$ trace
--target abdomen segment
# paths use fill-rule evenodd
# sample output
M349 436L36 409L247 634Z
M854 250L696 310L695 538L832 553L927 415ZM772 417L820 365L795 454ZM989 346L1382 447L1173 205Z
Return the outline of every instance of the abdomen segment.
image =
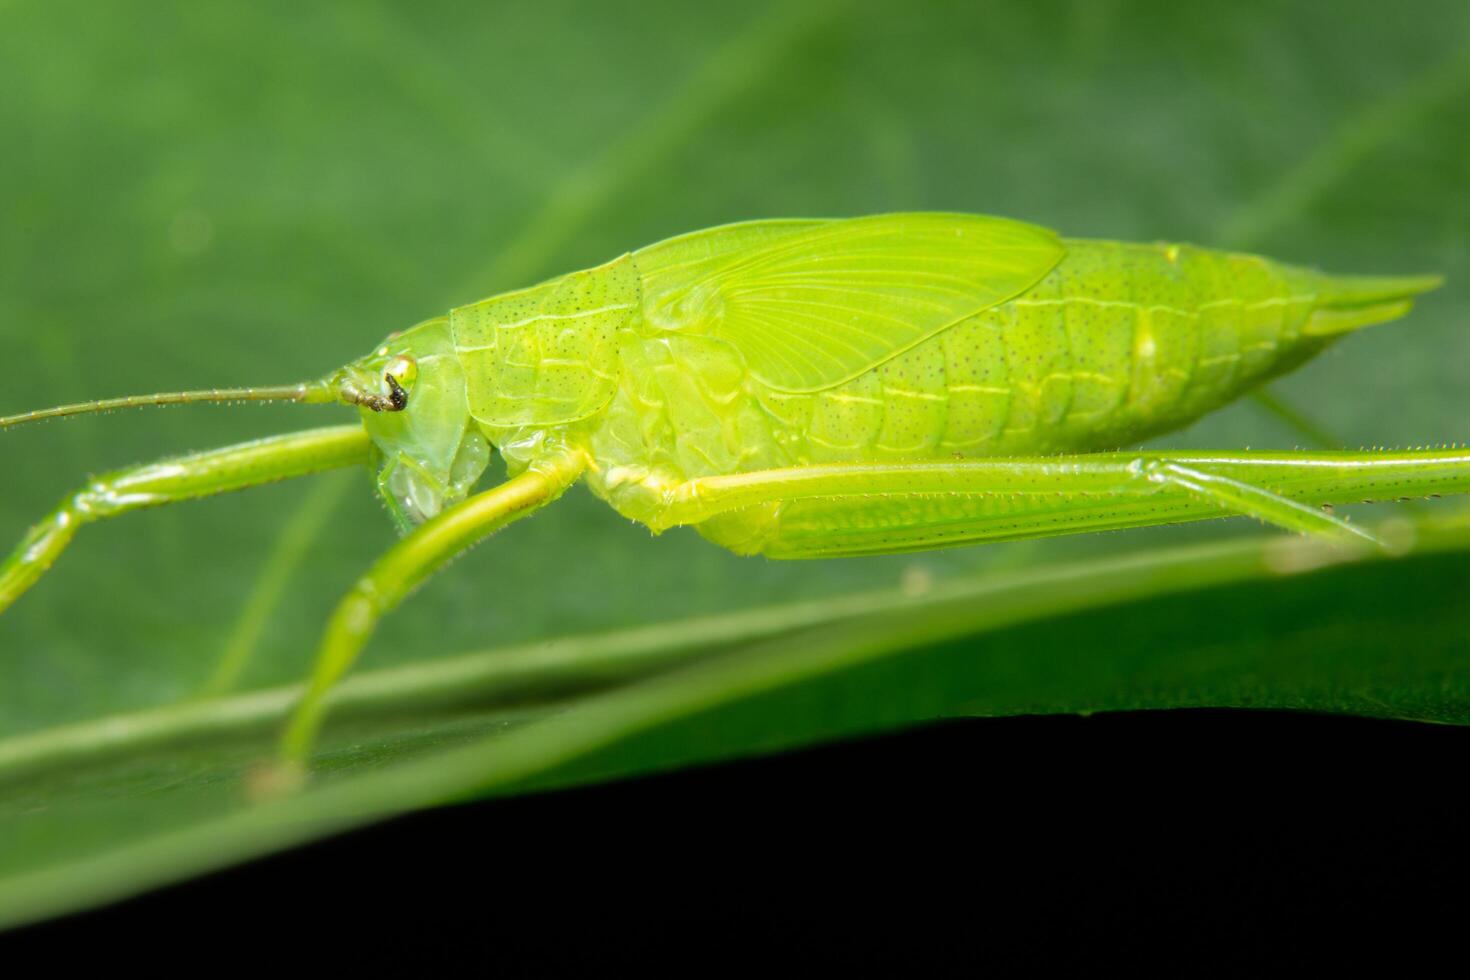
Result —
M960 322L939 335L840 387L808 397L805 443L812 462L1002 455L1112 449L1185 424L1309 358L1343 331L1403 315L1413 295L1435 285L1434 279L1337 279L1255 257L1173 245L1145 245L1073 240L1059 266L1024 295ZM793 415L789 397L780 411Z

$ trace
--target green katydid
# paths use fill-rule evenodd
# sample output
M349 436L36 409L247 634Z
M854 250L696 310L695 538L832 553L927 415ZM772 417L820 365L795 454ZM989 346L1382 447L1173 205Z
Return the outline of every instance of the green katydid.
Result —
M1321 508L1334 502L1470 491L1470 451L1257 453L1113 451L1183 425L1302 363L1348 332L1402 316L1436 277L1335 277L1250 256L1177 245L1063 239L1045 228L995 217L918 212L836 220L770 220L728 225L673 238L588 269L456 309L391 336L368 355L319 380L285 387L172 393L92 402L2 418L0 425L136 405L256 399L358 405L362 424L312 429L97 477L34 528L0 569L0 610L37 581L83 523L115 514L365 462L403 535L346 594L327 624L309 684L282 737L284 759L304 763L322 721L325 694L352 664L382 616L457 553L552 501L581 478L617 511L658 531L684 523L734 552L786 558L873 554L1244 514L1295 531L1372 543L1372 534ZM472 494L495 447L508 462L509 481Z

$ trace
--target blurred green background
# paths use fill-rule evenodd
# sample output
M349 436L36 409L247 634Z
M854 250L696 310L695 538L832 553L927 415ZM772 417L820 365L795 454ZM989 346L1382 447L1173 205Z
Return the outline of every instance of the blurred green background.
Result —
M1470 435L1470 336L1463 311L1470 300L1470 7L1460 0L1300 2L750 3L200 3L0 1L0 414L119 393L291 381L314 376L364 351L386 333L453 306L692 229L747 218L937 209L999 213L1053 226L1069 235L1227 245L1347 273L1444 272L1449 282L1406 322L1356 336L1276 387L1355 445L1425 444ZM300 551L243 682L248 688L298 679L331 602L393 535L362 476L304 519L313 488L306 482L136 515L84 531L61 565L0 620L0 737L193 695L210 676L242 607L293 522ZM363 666L417 662L446 653L1004 568L1243 532L1239 523L901 557L786 564L734 558L681 529L654 540L581 492L470 554L386 622ZM352 417L344 409L250 406L127 413L9 431L0 436L0 537L14 538L88 474L164 455ZM1293 447L1301 438L1255 406L1242 403L1166 441L1198 448Z

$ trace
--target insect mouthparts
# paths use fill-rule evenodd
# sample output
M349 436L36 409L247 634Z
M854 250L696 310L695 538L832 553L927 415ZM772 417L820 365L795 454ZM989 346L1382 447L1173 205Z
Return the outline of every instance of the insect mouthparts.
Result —
M366 408L376 413L387 412L398 412L404 410L408 403L408 393L391 374L385 374L384 379L389 387L389 394L385 396L364 390L351 383L345 383L339 388L338 396L342 402Z

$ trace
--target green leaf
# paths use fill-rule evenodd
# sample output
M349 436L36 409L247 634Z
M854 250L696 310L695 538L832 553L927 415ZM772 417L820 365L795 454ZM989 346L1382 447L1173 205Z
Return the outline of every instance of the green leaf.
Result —
M849 3L643 4L635 18L603 4L557 0L529 6L19 2L0 6L0 337L7 362L0 414L116 393L282 382L322 374L396 328L686 231L749 218L944 210L1006 215L1076 235L1236 246L1347 274L1444 273L1447 283L1402 323L1348 338L1274 390L1347 444L1419 444L1464 438L1470 284L1470 10L1456 0L1337 4L1329 21L1313 5L1048 2L977 7ZM1418 542L1398 561L1341 562L1293 539L1247 537L1240 522L887 558L781 563L738 559L681 530L653 539L580 492L459 561L386 622L332 716L321 775L297 796L251 805L246 792L334 600L394 537L364 477L338 484L288 484L90 526L38 587L0 618L0 920L14 923L93 904L418 805L650 771L955 716L1186 706L1264 706L1467 722L1470 708L1462 589L1470 554L1450 515L1373 513ZM0 434L0 536L14 538L89 474L163 455L352 417L338 408L257 406L116 414ZM1245 403L1165 440L1192 449L1291 447L1299 438L1276 417Z

